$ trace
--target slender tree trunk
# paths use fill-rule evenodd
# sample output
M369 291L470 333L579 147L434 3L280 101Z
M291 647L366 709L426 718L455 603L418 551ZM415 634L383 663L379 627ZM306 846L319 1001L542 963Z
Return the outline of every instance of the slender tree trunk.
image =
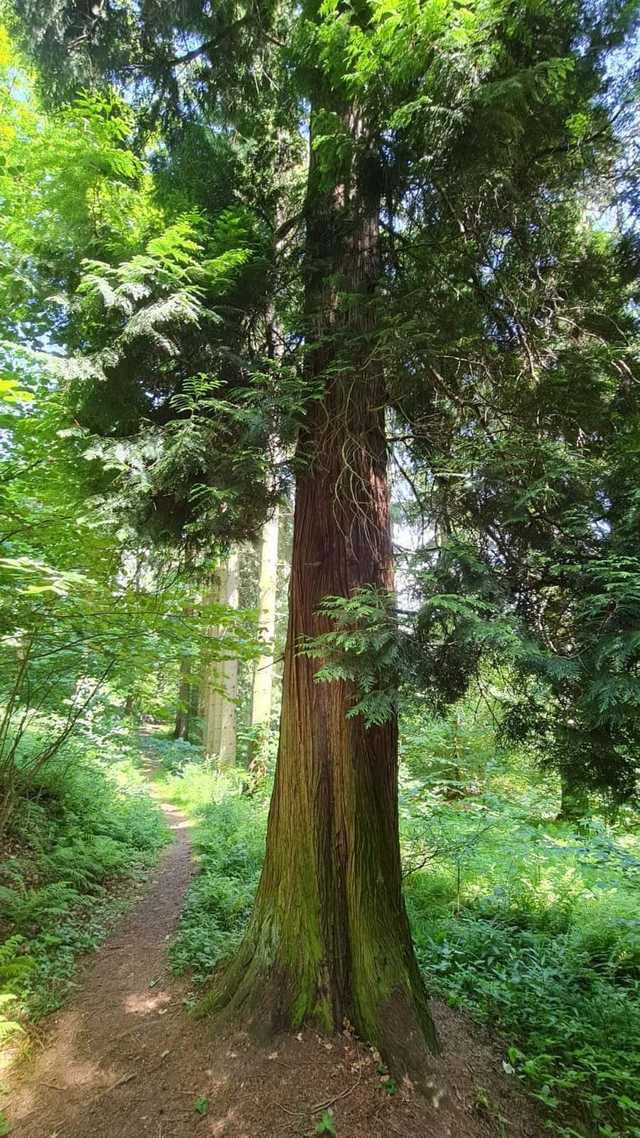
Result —
M217 686L219 682L217 674L218 664L208 666L204 685L203 710L203 749L206 759L213 759L219 755L220 748L222 701L222 696Z
M273 675L273 641L275 632L276 610L276 594L278 555L279 513L278 508L263 527L260 554L259 601L259 636L265 650L255 663L252 693L251 724L253 727L268 726L271 718Z
M589 812L589 796L585 788L574 781L566 771L561 771L561 794L560 809L557 817L557 821L568 822L576 824L582 821Z
M188 740L190 736L192 697L192 680L190 663L189 659L182 659L180 665L177 711L174 732L174 739Z
M190 741L195 741L195 725L201 713L201 685L192 674L189 697L189 703Z
M220 748L222 701L220 667L220 663L217 659L212 661L205 658L203 666L203 674L201 696L203 731L202 743L204 754L207 759L212 759L218 756ZM213 578L204 602L211 605L219 603L221 586L221 569ZM219 638L220 630L217 625L208 626L207 634L210 639Z
M324 401L313 403L299 441L288 635L285 658L280 744L268 828L266 860L249 929L236 958L214 986L203 1008L252 1019L257 1030L268 1032L312 1021L328 1031L341 1030L346 1020L377 1047L394 1070L425 1079L425 1042L434 1050L437 1045L424 988L415 959L402 896L397 803L397 727L395 721L367 729L360 717L346 718L355 693L347 682L316 683L319 662L298 653L299 640L328 630L317 609L326 595L346 596L363 586L392 589L392 555L387 484L383 378L375 361L373 290L378 279L378 201L359 197L347 183L330 196L322 193L311 159L307 211L307 327L315 346L307 352L307 378L325 385ZM350 119L354 135L360 127Z
M205 756L210 759L215 757L221 767L234 766L236 758L236 704L238 688L238 662L236 656L211 663L205 672L203 747ZM219 570L211 595L217 603L233 608L238 608L238 553L233 552ZM215 637L220 635L220 628L212 628L210 634Z
M221 680L223 692L221 708L220 727L219 765L222 769L234 766L236 761L236 729L238 682L238 661L236 656L221 660ZM225 564L221 586L220 601L230 607L237 609L239 601L239 561L238 552L231 553Z
M142 549L137 549L135 556L135 567L133 577L133 591L135 598L141 593L141 580L144 561ZM125 714L129 717L134 717L136 710L136 694L133 687L128 693L125 702Z

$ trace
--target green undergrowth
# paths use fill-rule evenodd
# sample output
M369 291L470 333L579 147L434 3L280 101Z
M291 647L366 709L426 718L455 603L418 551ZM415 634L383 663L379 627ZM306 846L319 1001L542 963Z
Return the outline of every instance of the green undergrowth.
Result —
M158 739L153 741L153 751L162 770L159 785L163 798L184 810L194 821L193 844L199 871L189 890L179 930L169 952L175 973L181 974L189 970L196 985L204 983L214 969L237 945L248 920L263 861L268 801L266 788L253 797L246 794L246 772L239 770L222 774L195 760L189 745Z
M406 879L406 895L418 958L431 991L497 1029L507 1042L506 1069L524 1079L532 1093L549 1108L553 1127L560 1134L638 1138L640 1132L640 920L638 916L639 862L635 838L616 839L604 827L593 825L589 833L578 835L565 826L530 826L513 808L503 804L499 821L491 807L481 801L445 821L448 839L457 838L455 848L442 846L425 868ZM410 832L415 838L415 816Z
M0 1046L30 1023L59 1007L73 986L77 956L96 947L108 933L115 917L127 906L132 886L142 878L170 836L161 812L148 793L139 764L138 750L125 733L116 729L104 739L92 733L70 741L41 771L24 778L1 853L0 866ZM34 730L46 731L45 722ZM29 738L23 756L28 757Z
M400 805L406 869L405 892L419 962L430 990L484 1022L505 1041L504 1068L548 1108L551 1130L568 1138L640 1138L640 818L630 810L619 811L616 821L606 821L597 804L579 827L558 823L558 786L516 753L499 753L490 731L471 730L463 723L456 736L443 737L444 727L430 729L425 736L407 739Z
M238 796L236 792L201 809L194 844L195 853L200 865L200 871L189 892L179 932L170 950L171 961L177 974L190 969L196 982L202 983L225 956L236 947L247 923L257 886L264 853L265 808Z
M487 758L476 738L482 769L474 778L465 770L447 771L423 750L418 762L407 747L401 787L401 822L407 902L418 958L430 991L489 1026L504 1043L505 1075L518 1080L547 1108L551 1130L566 1138L640 1138L640 844L637 818L629 811L612 826L596 815L580 829L555 823L557 789L512 755ZM247 920L260 871L266 824L266 797L243 795L243 774L220 775L201 765L192 751L183 765L175 762L175 744L157 744L166 757L163 793L192 815L200 872L190 889L180 930L171 951L176 971L192 970L195 983L201 984L237 944Z

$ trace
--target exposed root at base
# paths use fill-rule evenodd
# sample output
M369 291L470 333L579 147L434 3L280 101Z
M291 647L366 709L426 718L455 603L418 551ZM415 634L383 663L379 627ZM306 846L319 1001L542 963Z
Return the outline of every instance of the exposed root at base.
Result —
M377 1051L391 1074L400 1081L406 1079L432 1101L434 1096L433 1059L440 1049L423 988L417 1000L400 986L378 1007L375 1030L363 1031L354 1012L337 1023L331 1014L329 1000L306 984L307 998L297 989L290 974L281 968L261 969L241 949L239 957L213 981L212 987L199 1004L195 1014L200 1019L211 1016L222 1031L240 1026L257 1043L267 1045L281 1035L298 1033L302 1027L311 1027L326 1037L349 1035L344 1029L344 1022L354 1023L353 1034Z

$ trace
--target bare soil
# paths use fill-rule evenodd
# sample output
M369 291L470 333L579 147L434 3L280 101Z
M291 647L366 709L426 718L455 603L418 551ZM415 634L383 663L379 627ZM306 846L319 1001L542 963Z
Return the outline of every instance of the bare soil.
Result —
M314 1134L325 1110L331 1110L338 1138L543 1138L543 1120L513 1078L504 1073L501 1052L467 1020L436 1001L433 1008L443 1048L443 1056L433 1060L433 1102L427 1102L406 1085L391 1094L385 1089L373 1052L350 1037L327 1040L310 1031L280 1038L264 1049L242 1034L219 1036L213 1023L195 1023L185 1007L186 986L170 977L165 950L176 926L193 868L186 820L171 807L165 806L176 839L157 867L140 902L80 973L78 994L65 1010L49 1020L38 1049L15 1071L6 1108L13 1138L227 1138L283 1138Z

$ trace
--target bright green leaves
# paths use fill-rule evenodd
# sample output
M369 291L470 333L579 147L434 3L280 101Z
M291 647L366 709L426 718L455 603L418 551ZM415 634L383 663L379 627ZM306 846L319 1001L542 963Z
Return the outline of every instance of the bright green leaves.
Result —
M4 71L11 67L14 57L11 43L7 28L2 24L0 24L0 70Z
M426 177L428 171L446 169L470 130L478 147L485 145L490 165L508 158L497 149L532 134L542 101L566 140L565 120L571 114L587 114L587 101L576 102L575 57L559 53L572 36L562 25L569 15L552 10L547 14L557 32L541 52L532 41L523 52L517 37L528 35L522 24L512 30L510 14L500 0L465 5L452 0L381 0L356 7L327 0L315 16L299 22L295 47L313 104L312 137L323 175L323 189L347 181L360 153L377 151L387 179L408 176L408 161ZM401 162L392 175L387 167ZM404 191L398 184L398 205Z
M570 56L545 60L526 69L521 70L503 79L497 79L483 87L479 93L480 102L487 104L503 102L508 103L516 109L519 103L524 111L532 102L545 100L561 91L575 69L575 59Z
M360 100L378 99L386 88L396 92L421 78L423 86L429 86L429 71L425 72L437 53L461 53L487 37L487 11L463 7L448 0L379 0L361 9L342 5L333 0L327 0L321 7L314 34L325 74L336 93L342 86L345 93Z
M212 220L200 214L184 215L153 237L142 251L126 263L86 262L73 313L75 326L81 332L85 351L69 363L69 396L80 420L99 434L120 436L116 443L99 441L91 450L106 466L121 472L131 506L139 521L144 514L164 541L178 525L180 536L209 543L223 522L226 540L238 509L246 509L240 494L244 485L251 484L251 510L264 510L270 453L258 388L262 378L258 370L255 387L238 354L234 355L226 348L237 318L232 302L246 303L243 286L253 289L264 272L260 228L249 210L227 208ZM154 419L160 419L159 429L153 430Z
M323 1111L320 1121L315 1126L314 1133L320 1135L327 1135L336 1138L337 1133L335 1119L332 1109Z
M207 1115L209 1108L209 1100L207 1097L200 1095L194 1101L194 1109L199 1115L203 1117Z
M63 294L77 271L77 248L94 255L107 249L122 253L133 248L159 216L146 191L143 164L130 148L134 118L125 103L110 92L80 94L71 106L47 117L39 109L29 76L19 58L11 59L3 74L0 67L0 109L3 121L0 131L0 239L3 251L0 260L0 294L6 329L23 335L47 329L47 313L54 313L58 321L68 298Z
M567 129L572 140L578 143L584 141L587 137L593 126L590 116L583 111L570 115L566 122Z
M0 376L0 409L4 410L4 405L9 404L9 405L22 404L30 401L33 395L22 386L19 378L6 373Z
M109 337L103 364L112 367L127 354L129 345L140 339L147 340L163 354L176 355L179 347L170 334L171 328L198 323L202 312L203 280L206 275L199 262L204 248L196 238L197 230L192 219L182 218L149 241L145 250L127 262L112 265L102 262L85 262L83 276L77 291L78 298L93 300L99 299L103 307L121 318L119 334L116 338ZM98 310L95 318L91 318L93 337L98 342L104 338L104 323Z
M321 606L321 614L333 623L333 629L301 644L299 651L322 662L314 675L317 682L346 681L353 685L353 700L347 717L362 715L367 726L383 724L395 713L402 670L402 642L395 615L395 597L378 589L359 589L349 597L326 597Z
M354 139L343 118L335 112L327 110L320 110L313 116L311 131L313 149L318 156L321 173L321 185L329 191L342 179L347 178L355 150Z
M91 587L96 583L78 572L60 570L25 556L12 558L0 557L0 569L14 577L19 592L29 595L52 593L65 598L70 592Z
M11 112L0 141L8 161L0 169L0 203L7 220L0 222L0 299L5 301L8 364L35 371L35 355L23 366L21 343L33 348L40 335L51 353L47 364L42 352L36 365L63 394L66 413L80 428L116 439L115 449L102 444L85 446L86 474L104 489L96 458L101 461L113 488L125 487L127 519L150 518L157 536L194 534L195 522L223 517L226 541L243 491L250 485L249 529L257 529L271 492L264 485L271 455L267 442L278 403L269 396L269 425L257 391L275 383L276 369L246 339L246 328L263 325L273 241L269 228L247 205L237 203L234 177L240 165L235 145L216 146L216 132L202 130L213 155L228 168L208 174L226 190L214 213L194 204L207 197L192 185L184 195L168 193L169 169L182 161L161 137L154 140L152 153L132 152L135 121L131 107L106 88L77 96L72 105L48 116L40 110L25 72L23 93L17 98L8 79L0 92ZM204 398L198 413L170 412L174 395L193 393L190 383L202 375L211 385L222 373L226 384L214 406Z
M153 288L173 290L194 285L203 248L198 238L197 218L183 217L150 239L144 251L137 254L129 261L112 264L88 260L83 263L84 273L77 290L79 296L101 294L106 306L118 308L127 316L133 315L137 301L146 299Z
M330 0L321 6L319 19L312 34L319 49L324 71L334 94L342 89L345 97L356 101L366 119L379 130L405 128L415 116L452 112L468 103L471 94L489 74L500 51L497 33L503 12L501 3L460 4L452 0L379 0L366 6L365 10L345 6Z
M578 710L597 729L603 727L621 732L627 747L635 734L632 728L640 712L640 563L636 557L611 554L599 559L596 563L565 568L575 599L576 648L579 654L581 680Z

